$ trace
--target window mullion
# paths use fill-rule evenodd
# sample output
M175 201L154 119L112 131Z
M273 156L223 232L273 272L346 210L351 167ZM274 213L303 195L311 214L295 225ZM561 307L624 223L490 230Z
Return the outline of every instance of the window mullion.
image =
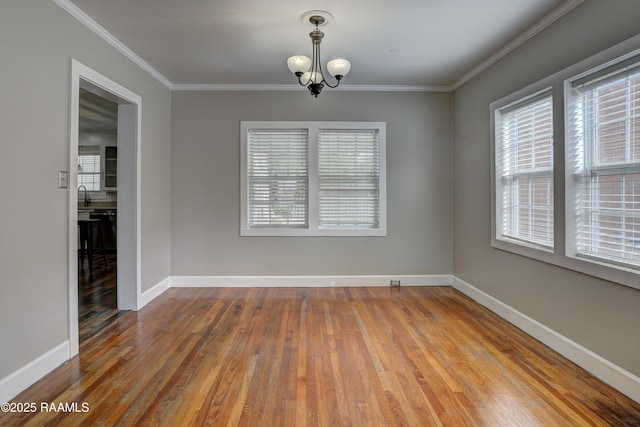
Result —
M600 233L600 223L599 212L597 208L597 201L600 196L597 183L598 181L597 173L591 172L591 182L590 180L591 188L589 198L589 212L591 241L594 242L594 248L596 253L598 253L600 249L600 241L598 237Z
M519 223L518 219L520 214L520 206L517 202L518 198L519 178L515 175L512 180L511 195L510 203L512 215L511 216L511 222L509 225L510 232L515 236L518 236L520 233Z
M631 118L631 111L633 110L632 103L632 95L631 91L632 87L631 80L627 79L626 83L625 98L625 108L628 113L625 119L625 162L632 162L631 145L631 125L632 127Z
M534 228L533 229L534 218L533 214L534 206L534 194L533 181L528 179L528 187L527 192L528 190L527 200L528 206L526 207L528 211L527 216L528 220L527 229L529 236L533 236Z
M318 138L319 130L317 126L310 126L308 130L309 131L308 152L308 222L310 230L317 230L319 227L319 193L318 170Z

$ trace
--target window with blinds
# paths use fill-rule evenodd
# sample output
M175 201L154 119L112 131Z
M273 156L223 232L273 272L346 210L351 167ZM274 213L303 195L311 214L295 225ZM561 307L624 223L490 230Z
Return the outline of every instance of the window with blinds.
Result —
M567 195L573 202L573 213L575 224L575 249L576 255L636 268L640 268L640 57L636 57L614 66L604 69L571 82L568 122L568 164L572 171L574 180Z
M248 135L248 217L249 227L287 227L306 228L308 224L307 206L308 194L307 157L308 131L304 129L276 129L272 130L250 129Z
M87 191L100 191L101 171L100 148L99 146L85 146L79 147L78 164L78 186L83 185Z
M320 130L318 137L318 171L319 193L319 227L375 228L379 226L380 167L378 130Z
M386 178L385 153L386 125L382 122L241 122L241 236L386 236Z
M553 154L553 104L550 90L518 102L502 109L496 110L495 160L496 186L496 238L523 242L551 249L554 243L554 205Z

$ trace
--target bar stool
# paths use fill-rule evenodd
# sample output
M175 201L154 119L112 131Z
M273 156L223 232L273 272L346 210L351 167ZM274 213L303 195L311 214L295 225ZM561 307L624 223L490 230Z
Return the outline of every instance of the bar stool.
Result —
M79 259L81 271L84 271L84 262L85 252L87 255L90 275L92 275L93 263L93 253L101 253L105 267L108 267L104 245L102 230L100 225L101 219L79 219L78 222L80 237ZM93 233L96 228L97 230L98 249L93 247Z

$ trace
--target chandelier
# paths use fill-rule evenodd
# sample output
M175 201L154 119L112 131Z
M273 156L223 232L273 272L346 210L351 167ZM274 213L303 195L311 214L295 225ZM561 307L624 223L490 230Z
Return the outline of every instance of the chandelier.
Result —
M329 13L321 11L311 11L306 13L302 16L303 21L308 18L308 22L315 26L315 29L309 33L312 42L313 50L312 58L301 55L291 56L287 61L288 69L297 76L300 85L305 86L309 89L311 95L317 97L321 92L325 85L331 88L337 87L344 76L350 71L351 64L347 59L338 58L328 61L327 66L327 71L335 78L336 82L333 86L325 79L320 58L320 45L325 33L319 30L319 26L328 24L328 18L333 18Z

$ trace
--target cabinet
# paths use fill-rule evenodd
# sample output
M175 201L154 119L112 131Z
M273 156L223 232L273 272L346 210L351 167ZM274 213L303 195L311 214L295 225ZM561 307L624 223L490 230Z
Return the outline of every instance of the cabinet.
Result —
M103 146L103 150L101 158L103 163L102 167L103 175L103 191L117 191L117 160L118 162L117 153L117 146L105 145L107 146Z

